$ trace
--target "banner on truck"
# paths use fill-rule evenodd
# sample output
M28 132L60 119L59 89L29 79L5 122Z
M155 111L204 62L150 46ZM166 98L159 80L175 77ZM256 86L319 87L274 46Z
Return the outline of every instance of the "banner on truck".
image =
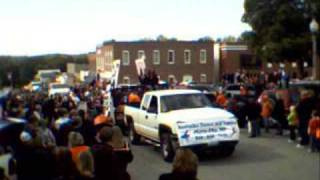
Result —
M215 122L206 122L184 123L177 123L177 133L179 140L180 147L181 146L189 146L193 145L202 144L214 145L215 143L219 143L220 140L232 139L234 134L236 134L234 127L235 124L236 126L236 122L226 121L217 121Z

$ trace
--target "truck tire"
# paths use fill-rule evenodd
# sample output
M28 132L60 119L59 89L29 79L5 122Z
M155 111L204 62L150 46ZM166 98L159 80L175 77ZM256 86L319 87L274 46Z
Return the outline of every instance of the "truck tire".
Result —
M132 123L130 123L129 126L128 137L131 142L131 144L138 145L140 144L141 136L138 134L136 132L134 128L134 124Z
M221 151L221 155L224 157L227 157L232 155L235 150L235 146L224 146L226 147L222 147Z
M163 157L163 159L167 162L172 162L173 158L174 158L175 152L173 148L172 141L170 134L171 133L163 133L162 135L161 133L160 145L161 149L161 153Z

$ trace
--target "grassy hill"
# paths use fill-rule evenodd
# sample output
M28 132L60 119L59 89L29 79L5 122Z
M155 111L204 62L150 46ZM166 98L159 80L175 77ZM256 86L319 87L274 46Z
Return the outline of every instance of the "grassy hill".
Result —
M11 71L13 83L16 87L18 87L26 84L32 80L34 76L39 69L61 69L61 71L66 71L66 64L70 62L86 63L88 62L86 54L76 55L52 54L48 55L32 56L0 56L0 86L6 86L10 84L7 74Z

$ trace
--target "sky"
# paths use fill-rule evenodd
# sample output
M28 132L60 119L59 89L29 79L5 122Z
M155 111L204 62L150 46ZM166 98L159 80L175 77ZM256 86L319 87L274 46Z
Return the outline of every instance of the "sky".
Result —
M75 54L84 53L95 51L97 45L101 44L106 40L114 39L120 41L128 41L137 40L145 38L155 38L161 34L167 37L175 37L180 40L195 40L205 36L210 36L214 39L226 37L227 35L238 36L244 31L251 28L240 21L244 11L243 6L244 0L0 0L0 55L34 55L58 53Z

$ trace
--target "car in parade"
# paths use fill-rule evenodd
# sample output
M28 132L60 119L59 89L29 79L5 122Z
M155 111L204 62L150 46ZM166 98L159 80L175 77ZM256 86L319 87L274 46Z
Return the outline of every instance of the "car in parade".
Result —
M156 91L151 91L144 94L140 107L135 107L126 105L124 109L125 121L129 128L129 138L133 144L139 143L142 137L160 145L162 155L165 161L170 161L174 158L175 150L179 147L184 147L199 151L206 149L219 149L223 155L228 156L234 152L235 148L239 141L239 137L240 133L236 117L231 113L223 109L212 107L212 105L203 93L197 90L160 90Z

